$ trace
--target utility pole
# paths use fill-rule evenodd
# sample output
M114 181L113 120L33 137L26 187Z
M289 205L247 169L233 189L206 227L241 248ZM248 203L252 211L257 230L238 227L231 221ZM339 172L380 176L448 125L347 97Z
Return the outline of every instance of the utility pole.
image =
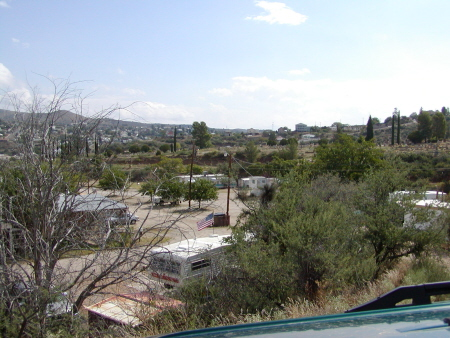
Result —
M191 207L191 187L192 183L193 165L194 160L195 146L195 141L193 140L192 152L190 168L190 172L189 189L189 202L188 206L190 210Z
M231 153L229 154L228 155L229 159L228 164L228 185L227 198L227 202L226 221L226 225L229 226L230 224L229 205L230 195L231 177L231 169L232 157Z

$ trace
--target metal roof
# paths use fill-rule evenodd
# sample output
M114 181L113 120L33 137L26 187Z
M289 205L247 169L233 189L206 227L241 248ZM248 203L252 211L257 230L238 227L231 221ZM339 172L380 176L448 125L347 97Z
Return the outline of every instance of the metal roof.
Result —
M126 294L122 294L108 298L96 304L86 307L87 311L93 314L113 321L123 325L139 326L144 319L168 308L182 305L184 304L180 301L147 292L140 292L142 293Z
M118 202L101 195L97 194L91 194L87 195L60 195L58 203L60 209L70 209L75 212L83 212L109 210L127 209L127 206L123 203Z
M201 238L189 239L150 250L155 254L160 253L169 253L175 256L188 258L192 256L224 246L224 239L230 236L228 235L224 235L220 236L216 235L210 235L212 236Z

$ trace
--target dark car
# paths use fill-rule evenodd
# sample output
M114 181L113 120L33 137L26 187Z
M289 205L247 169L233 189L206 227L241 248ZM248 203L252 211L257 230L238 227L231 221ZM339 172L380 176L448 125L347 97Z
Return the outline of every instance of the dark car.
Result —
M450 293L450 282L442 282L397 288L373 301L347 311L347 313L314 317L255 323L211 328L181 332L159 336L160 337L256 337L260 338L273 337L293 338L298 337L450 337L450 302L438 302L431 304L431 296ZM397 305L401 300L411 299L412 303L408 305Z

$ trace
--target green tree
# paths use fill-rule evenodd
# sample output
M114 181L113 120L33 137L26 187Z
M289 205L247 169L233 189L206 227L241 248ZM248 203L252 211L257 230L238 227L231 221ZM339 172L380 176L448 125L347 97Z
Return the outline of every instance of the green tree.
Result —
M165 153L170 150L170 145L165 143L166 144L162 144L159 148L161 151Z
M298 155L298 143L296 139L292 138L291 138L287 140L287 149L280 150L277 155L280 158L287 161L297 159Z
M373 123L372 118L370 115L367 124L367 128L365 140L368 141L372 140L374 137Z
M150 147L147 145L145 144L141 146L140 151L146 153L150 151Z
M169 158L161 155L160 161L157 163L151 166L155 174L158 179L163 180L170 179L177 175L179 175L186 172L186 168L183 164L182 158Z
M268 308L283 304L287 298L306 297L313 299L317 294L320 283L326 280L329 287L340 287L347 283L361 282L374 271L367 264L370 260L359 233L354 230L354 212L350 203L354 185L341 183L338 178L330 176L320 177L310 182L305 177L297 176L291 173L283 181L273 200L265 205L245 211L246 219L242 227L233 228L233 237L235 245L233 252L237 257L236 267L242 270L235 273L239 277L240 288L245 287L253 297L242 297L248 304L240 304L253 308ZM234 291L235 285L230 284L229 289Z
M318 146L316 150L316 159L314 165L317 169L325 172L336 173L342 178L353 180L357 180L363 176L365 172L382 167L383 165L383 151L377 147L373 142L366 142L364 139L359 142L355 141L349 136L341 133L335 143Z
M252 163L256 162L259 152L259 150L257 146L255 145L254 141L249 141L251 142L248 142L244 150L245 156L247 160L248 161Z
M392 118L391 123L392 121L391 130L391 145L393 146L395 142L395 127L396 113L397 109L395 109L395 111L393 115L392 114Z
M437 140L441 140L445 139L447 129L446 120L444 114L440 112L433 114L432 119L432 123L431 130L432 128L431 136Z
M412 132L408 135L408 140L415 144L421 143L423 140L423 138L422 133L421 133L417 130Z
M160 196L164 201L174 203L182 200L186 194L187 189L187 185L185 183L181 182L176 179L171 179L163 181L160 185L159 188L155 193Z
M288 145L288 140L284 138L280 140L279 145L284 146Z
M276 136L275 132L270 132L269 135L267 143L267 145L271 146L275 146L277 143Z
M177 150L177 129L175 126L174 130L174 134L173 147L173 151L176 152Z
M443 218L435 219L436 214L430 209L423 209L415 208L415 200L417 196L410 194L402 195L394 199L392 193L399 190L408 189L408 184L404 172L386 169L388 170L373 171L369 172L358 187L358 192L355 196L354 205L358 211L354 216L366 243L371 247L373 260L377 268L374 272L372 279L378 278L380 274L391 268L402 257L413 255L418 256L425 252L438 247L444 237L446 220ZM405 215L410 215L409 219L415 220L420 219L421 223L432 222L426 227L419 227L413 222L405 222Z
M423 139L427 141L431 138L432 134L432 120L430 114L421 110L421 111L418 116L418 130L421 134Z
M192 184L191 191L191 199L198 201L199 209L202 201L212 201L218 199L218 189L216 188L214 183L208 180L204 179L198 179ZM187 200L189 197L187 195Z
M204 170L202 166L195 164L193 164L192 167L192 171L193 175L198 175L202 174Z
M151 202L152 200L153 202L153 197L155 196L158 189L161 183L161 182L156 179L153 178L140 185L139 191L142 195L149 196Z
M130 185L128 176L125 172L120 169L116 167L106 167L103 171L102 175L98 183L99 187L104 190L112 190L114 194L116 191L122 191L128 189L129 185Z
M135 144L131 145L130 145L129 149L128 149L130 153L137 153L141 151L141 147L139 145Z
M194 140L196 145L202 149L210 146L210 140L212 136L208 131L208 128L205 122L201 121L203 122L194 122L192 126L192 136Z

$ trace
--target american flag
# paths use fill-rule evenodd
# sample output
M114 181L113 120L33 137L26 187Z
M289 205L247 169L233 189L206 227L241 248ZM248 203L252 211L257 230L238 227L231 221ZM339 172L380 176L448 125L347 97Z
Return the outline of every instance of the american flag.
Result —
M197 221L197 225L198 231L202 230L205 228L214 224L214 212L210 214L203 219L198 222Z

